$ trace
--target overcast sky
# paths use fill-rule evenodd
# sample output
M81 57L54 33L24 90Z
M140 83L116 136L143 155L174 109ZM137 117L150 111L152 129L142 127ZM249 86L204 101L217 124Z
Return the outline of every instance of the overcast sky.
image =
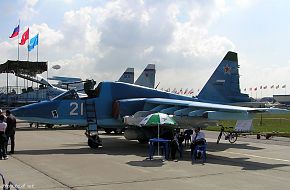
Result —
M242 92L246 87L249 94L249 87L269 86L262 95L272 95L271 85L281 85L275 93L285 94L285 90L280 87L285 84L290 90L290 21L290 1L278 0L210 0L206 1L192 0L175 1L137 0L119 0L114 1L98 0L0 0L0 60L2 64L8 59L17 59L17 38L8 39L20 18L20 36L29 27L31 37L39 32L39 60L49 62L49 76L63 76L80 77L84 79L91 78L99 82L105 80L116 81L127 67L135 67L135 80L148 63L156 63L156 83L160 82L160 88L192 88L196 91L202 87L225 55L227 51L234 51L238 53L241 76L240 80ZM23 45L20 50L20 60L27 60L27 50ZM1 74L0 79L1 86L6 84L6 75ZM36 49L30 53L30 60L36 61ZM57 70L50 68L54 65L60 65L61 69Z

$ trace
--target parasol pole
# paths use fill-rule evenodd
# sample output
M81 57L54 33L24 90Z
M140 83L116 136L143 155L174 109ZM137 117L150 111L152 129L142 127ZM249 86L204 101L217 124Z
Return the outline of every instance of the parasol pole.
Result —
M159 129L160 131L159 126L159 122L158 124L158 157L160 155L159 152L159 134L160 132Z

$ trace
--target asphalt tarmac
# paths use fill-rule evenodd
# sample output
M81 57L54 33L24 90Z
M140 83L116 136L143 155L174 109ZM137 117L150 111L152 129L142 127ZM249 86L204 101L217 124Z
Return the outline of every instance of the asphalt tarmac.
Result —
M127 190L149 190L172 189L176 190L211 189L247 190L252 189L258 190L275 189L290 189L290 139L275 137L269 140L263 138L259 140L254 136L240 137L234 145L223 139L217 146L216 139L218 133L205 131L208 143L207 160L204 166L199 160L192 165L189 149L185 149L184 158L176 162L159 159L147 160L148 145L126 140L122 135L109 135L102 133L103 148L95 149L90 149L87 145L83 129L62 129L29 128L27 124L21 123L16 134L16 147L15 154L9 156L9 160L0 160L0 172L4 175L7 182L11 181L22 189L77 189L81 190L90 189L106 190L110 189Z

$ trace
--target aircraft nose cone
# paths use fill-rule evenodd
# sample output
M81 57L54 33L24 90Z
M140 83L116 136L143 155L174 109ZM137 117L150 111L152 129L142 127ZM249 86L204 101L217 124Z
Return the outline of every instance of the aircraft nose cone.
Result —
M23 120L32 121L34 121L39 118L45 118L50 116L52 114L49 114L51 109L50 103L51 102L38 102L40 103L36 103L24 106L11 110L12 114L16 116L16 118Z
M19 117L24 113L25 113L25 109L27 108L20 107L18 108L12 109L11 112L14 116Z

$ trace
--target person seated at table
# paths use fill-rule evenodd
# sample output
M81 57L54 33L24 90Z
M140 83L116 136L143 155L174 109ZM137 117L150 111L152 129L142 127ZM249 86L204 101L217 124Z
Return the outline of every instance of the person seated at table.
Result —
M206 142L205 135L201 130L200 132L201 128L200 127L196 127L198 128L195 128L195 133L190 137L192 137L191 140L191 156L193 155L195 148L198 145L204 145ZM199 158L200 158L200 155L196 156Z

